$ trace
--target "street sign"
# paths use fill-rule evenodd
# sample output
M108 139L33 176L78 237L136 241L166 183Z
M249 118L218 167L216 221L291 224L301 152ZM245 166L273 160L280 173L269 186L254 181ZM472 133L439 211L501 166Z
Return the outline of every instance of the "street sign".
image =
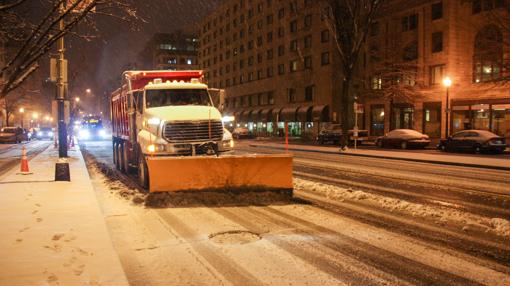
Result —
M58 59L54 58L51 58L50 61L50 81L53 82L57 82L58 80ZM63 73L62 75L63 79L63 83L67 83L68 78L67 73L67 67L68 63L66 59L62 61L63 65L63 70L62 68Z

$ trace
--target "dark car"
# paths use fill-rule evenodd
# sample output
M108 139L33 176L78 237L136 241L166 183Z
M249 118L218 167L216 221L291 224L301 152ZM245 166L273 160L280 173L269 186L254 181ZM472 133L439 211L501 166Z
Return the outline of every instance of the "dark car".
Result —
M18 143L29 140L27 132L22 128L20 127L5 127L0 130L0 143Z
M334 144L338 144L341 140L342 134L342 128L340 124L331 124L323 127L320 131L316 139L318 143L322 145L326 143L330 142ZM358 130L358 135L357 139L359 145L363 142L368 140L368 130ZM354 138L355 132L354 130L349 130L349 144L353 144L355 137Z
M39 140L45 140L43 139L52 140L54 137L54 132L53 128L49 127L42 127L36 132L35 133L35 138Z
M430 138L426 135L414 130L410 129L396 129L389 132L384 136L380 137L376 141L376 145L381 148L399 148L403 149L414 148L424 148L430 144Z
M451 136L446 139L441 139L441 140L437 147L439 150L446 151L471 151L476 153L480 153L484 151L490 151L498 153L502 153L506 149L507 145L504 137L499 136L491 132L483 130L463 130L455 133Z

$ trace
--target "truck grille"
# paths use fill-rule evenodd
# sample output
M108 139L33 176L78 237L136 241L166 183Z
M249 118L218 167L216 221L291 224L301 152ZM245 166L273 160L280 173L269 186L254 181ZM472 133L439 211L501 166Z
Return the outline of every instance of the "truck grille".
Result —
M163 135L166 140L170 142L179 142L210 141L218 141L222 140L223 136L223 126L221 121L211 121L211 130L209 135L209 121L190 121L186 122L174 122L166 124L164 130Z

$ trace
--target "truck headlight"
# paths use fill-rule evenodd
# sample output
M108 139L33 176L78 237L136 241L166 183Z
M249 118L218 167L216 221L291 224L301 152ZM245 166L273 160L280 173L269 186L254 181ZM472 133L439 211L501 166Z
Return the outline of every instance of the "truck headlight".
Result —
M166 146L162 144L151 144L147 146L147 151L150 153L162 152L166 150Z
M149 125L159 125L161 122L162 121L158 118L154 118L156 117L152 118L151 118L147 121Z
M80 138L87 139L90 137L90 134L88 130L81 130L79 133Z
M234 141L235 140L231 139L229 145L230 143L230 148L234 148Z

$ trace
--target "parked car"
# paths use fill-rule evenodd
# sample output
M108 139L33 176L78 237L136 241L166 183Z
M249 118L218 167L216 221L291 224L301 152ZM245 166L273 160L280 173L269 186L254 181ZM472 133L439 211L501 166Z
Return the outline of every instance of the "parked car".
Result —
M24 141L28 141L29 140L27 132L22 128L20 127L5 127L0 130L0 142L3 143L20 143Z
M244 127L238 127L233 130L232 134L235 139L248 138L253 138L253 134L250 132L248 128Z
M389 132L384 136L379 137L376 141L376 145L381 148L399 148L403 149L414 148L424 148L430 144L430 138L426 135L414 130L410 129L396 129Z
M505 141L505 138L497 135L491 132L483 130L463 130L455 133L451 136L446 139L441 139L441 140L437 147L439 150L446 151L471 151L476 153L480 153L484 151L492 151L498 153L502 153L506 148L508 146Z
M54 132L53 128L49 127L42 127L36 132L35 133L35 138L39 140L42 140L46 139L51 140L54 138Z
M342 128L340 124L331 124L323 127L320 131L316 139L318 143L322 145L328 142L335 144L339 144L342 136ZM360 145L364 142L368 140L368 130L358 130L358 136L357 140ZM349 144L353 145L355 137L354 139L355 130L349 130Z

